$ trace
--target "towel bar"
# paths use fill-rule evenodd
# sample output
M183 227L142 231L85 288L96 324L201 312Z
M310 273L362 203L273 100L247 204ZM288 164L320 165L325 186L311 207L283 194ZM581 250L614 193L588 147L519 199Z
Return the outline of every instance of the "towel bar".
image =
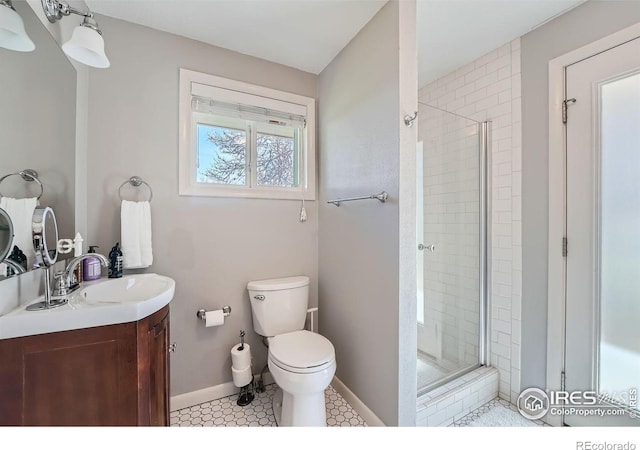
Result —
M23 171L8 174L0 178L0 184L7 178L12 176L19 175L26 181L29 182L35 181L39 185L41 193L37 196L37 200L41 198L44 192L43 184L38 178L38 174L35 170L31 169L24 169ZM4 196L3 195L0 191L0 196Z
M388 198L388 194L385 190L378 194L373 194L365 196L346 198L337 199L328 201L327 203L333 204L338 207L339 207L342 202L346 202L350 201L370 199L378 199L381 203L385 203Z
M151 202L153 195L153 191L150 185L146 182L139 176L133 176L121 184L118 190L119 196L121 201L123 200L121 190L127 183L135 187L139 187L143 184L146 185L149 190L150 195L148 201Z

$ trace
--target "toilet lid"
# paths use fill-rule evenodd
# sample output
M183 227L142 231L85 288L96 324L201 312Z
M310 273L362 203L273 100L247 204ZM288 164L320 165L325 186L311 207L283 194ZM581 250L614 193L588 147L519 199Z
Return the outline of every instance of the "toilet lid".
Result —
M269 346L269 351L270 355L275 361L292 368L310 368L320 366L329 362L335 359L335 351L331 342L321 335L304 330L274 336L270 341Z

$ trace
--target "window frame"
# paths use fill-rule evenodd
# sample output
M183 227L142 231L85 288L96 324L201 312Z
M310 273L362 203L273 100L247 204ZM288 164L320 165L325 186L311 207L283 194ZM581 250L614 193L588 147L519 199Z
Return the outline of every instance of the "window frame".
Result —
M316 137L315 114L315 99L286 92L180 68L179 149L179 196L227 197L294 200L316 200L316 166L315 143ZM198 156L197 137L197 123L207 124L207 121L198 121L193 118L207 114L192 111L191 103L192 93L192 82L236 92L246 98L247 94L306 107L306 126L300 136L300 142L298 168L299 185L295 187L262 186L257 184L257 150L254 145L248 146L247 153L248 166L252 168L246 172L246 186L214 183L197 183L197 160ZM254 138L260 127L252 125L250 139Z

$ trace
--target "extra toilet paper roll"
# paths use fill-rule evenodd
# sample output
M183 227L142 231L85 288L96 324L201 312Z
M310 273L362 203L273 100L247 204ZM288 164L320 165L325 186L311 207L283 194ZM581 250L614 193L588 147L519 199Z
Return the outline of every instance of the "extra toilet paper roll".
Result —
M244 349L240 350L241 344L235 344L231 351L232 363L233 367L239 370L244 369L251 366L251 357L250 348L249 344L244 343Z
M234 385L237 387L242 387L247 385L251 383L252 377L251 366L239 370L232 367L232 374Z
M206 327L210 327L219 326L224 324L224 314L222 310L215 310L213 311L206 311L205 317Z

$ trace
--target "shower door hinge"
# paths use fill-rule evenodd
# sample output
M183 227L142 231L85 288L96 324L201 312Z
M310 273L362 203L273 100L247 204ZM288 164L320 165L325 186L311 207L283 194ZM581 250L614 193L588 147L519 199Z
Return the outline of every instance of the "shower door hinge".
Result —
M568 252L568 241L567 237L563 237L562 240L562 256L565 257L567 256Z
M567 99L562 102L562 120L563 124L567 124L568 114L568 105L571 103L575 103L577 100L574 98L570 98L572 99Z

